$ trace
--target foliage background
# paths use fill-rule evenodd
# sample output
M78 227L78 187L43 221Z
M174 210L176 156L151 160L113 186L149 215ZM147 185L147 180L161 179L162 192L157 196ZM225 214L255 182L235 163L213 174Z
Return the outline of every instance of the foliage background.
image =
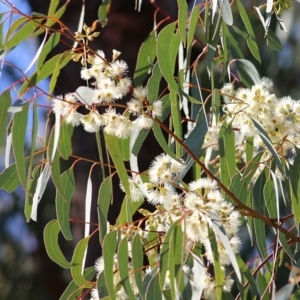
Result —
M50 260L45 252L42 237L44 225L50 220L54 218L54 197L55 193L53 186L49 186L39 207L39 224L32 222L26 225L23 215L23 195L20 190L10 196L1 190L0 200L0 299L46 299L58 299L64 289L70 280L69 275ZM253 15L252 5L257 4L244 1L252 18L253 26L261 35L258 42L262 58L262 64L258 65L249 53L245 57L253 62L258 69L261 76L267 76L273 80L278 98L288 94L295 99L299 99L300 83L300 21L300 5L295 2L293 10L287 12L283 17L290 28L286 34L281 33L280 37L283 47L281 52L273 51L271 55L264 42L262 25ZM129 63L131 73L134 69L138 48L153 26L153 6L145 0L140 14L134 10L134 1L113 0L108 25L101 32L100 38L95 40L91 47L95 49L102 49L106 53L111 53L111 49L119 49L122 53L122 58ZM62 72L56 88L56 94L61 94L75 90L81 84L79 74L80 65L75 63ZM84 134L83 130L78 128L73 139L75 153L79 156L85 156L91 158L97 157L96 141L89 135ZM76 174L78 182L83 183L77 186L74 209L79 219L83 219L82 215L82 207L85 196L85 186L90 165L82 163L77 166ZM77 25L82 3L78 0L71 0L62 21L73 31L77 31ZM86 0L86 23L90 24L97 19L97 10L101 2ZM28 0L33 11L46 12L49 5L49 1L42 1ZM147 152L153 141L149 141L145 146L144 154L141 159L146 169L156 153ZM176 17L176 0L164 1L170 16ZM28 51L28 45L21 45L15 51L15 58L10 58L17 65L19 64L18 57L22 51ZM89 247L95 251L89 255L89 264L93 265L95 260L99 255L99 247ZM82 236L81 227L73 227L77 242ZM2 76L9 77L15 81L15 74L11 74L6 67ZM244 53L248 52L245 42L242 38L239 42L240 47ZM65 243L65 253L72 254L73 245ZM101 178L94 177L94 186L100 183ZM244 256L248 255L246 246L243 248ZM276 31L275 24L271 24L271 28ZM244 245L249 245L246 239ZM111 215L111 219L117 216ZM5 87L1 86L1 90Z

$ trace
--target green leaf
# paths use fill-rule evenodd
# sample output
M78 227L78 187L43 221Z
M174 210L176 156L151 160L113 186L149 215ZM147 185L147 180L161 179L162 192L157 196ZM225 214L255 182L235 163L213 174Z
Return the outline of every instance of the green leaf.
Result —
M9 39L9 36L11 32L8 32L8 34L6 37L6 42L3 44L4 48L9 49L14 47L18 45L23 41L29 39L34 31L40 26L40 21L37 19L30 19L24 24L23 24L21 28L17 29L15 34L11 37ZM23 20L20 21L23 23Z
M52 74L55 69L59 67L59 69L63 68L69 61L71 59L72 53L68 51L67 52L60 54L58 54L47 61L47 62L42 65L42 67L32 74L24 83L21 87L19 91L19 95L22 96L27 90L27 89L31 88L44 79L48 77Z
M26 175L26 169L24 157L24 150L26 137L26 133L28 117L29 101L23 107L22 111L15 114L13 119L12 134L12 143L15 161L18 174L20 182L25 189L27 184Z
M236 59L235 61L238 72L244 84L247 84L247 86L254 84L259 83L261 80L256 68L255 67L249 60L243 59ZM250 81L249 82L249 77L252 80Z
M249 282L251 289L250 287L251 295L252 295L251 299L255 299L256 293L257 287L256 289L256 284L252 275L248 267L239 255L236 255L237 261L242 274L247 280ZM240 290L240 294L243 295L244 291L244 286L238 286L243 290ZM246 282L246 280L243 281Z
M59 299L60 300L68 300L77 299L82 295L83 291L83 289L78 287L73 280L72 280L64 292ZM83 276L89 281L91 281L95 275L95 270L94 266L92 267L90 267L84 270Z
M55 32L51 34L51 35L47 42L46 42L40 55L37 62L37 70L39 70L42 66L47 56L53 48L57 45L60 40L60 38L61 34L59 32ZM58 1L56 0L56 2L60 2ZM55 1L50 1L53 2Z
M269 28L268 30L267 39L267 43L270 49L273 50L278 51L282 51L282 46L280 41L277 35Z
M21 18L16 19L9 27L5 37L4 41L7 41L9 38L13 33L14 32L21 28L24 23L28 22L28 17L19 17ZM3 45L1 42L1 49L4 49ZM3 23L4 22L0 23L3 24ZM2 40L0 41L2 42Z
M245 39L250 50L252 54L256 59L260 64L261 62L261 60L257 43L256 42L254 36L248 33L246 33L239 29L238 27L232 26L236 32L240 35Z
M195 5L190 15L188 31L187 45L187 49L189 50L191 46L194 39L194 36L196 28L197 23L199 16L200 5Z
M159 277L157 272L150 280L149 284L147 286L146 291L146 295L145 299L148 300L162 300L162 294L159 285Z
M126 195L124 199L125 200L123 200L120 213L117 220L117 224L121 225L127 223L131 223L133 214L138 210L143 203L142 201L137 201L139 202L133 201L131 201Z
M158 62L156 62L152 70L152 74L148 81L147 86L147 97L150 104L152 104L158 97L160 87L160 83L162 76Z
M129 161L130 157L130 138L125 138L127 139L116 139L116 147L118 147L120 151L123 161Z
M11 165L8 168L4 169L0 175L0 188L5 190L9 193L11 193L17 188L20 183L20 180L17 171L16 165L15 163Z
M253 140L254 142L254 137L252 136L248 136L246 139L246 159L247 163L251 162L253 155L254 151Z
M132 263L134 271L134 276L138 290L139 290L139 294L143 300L145 297L145 293L146 291L142 281L143 267L144 254L143 253L143 247L140 236L137 234L136 236L135 234L132 244Z
M72 153L72 137L74 129L74 127L70 124L65 123L67 122L62 122L60 127L60 131L58 145L58 150L60 154L63 159L67 160Z
M225 276L224 271L221 265L220 258L218 250L218 246L216 238L213 230L209 226L208 229L208 237L210 242L210 246L212 251L213 257L214 271L216 283L216 291L217 299L220 300L222 299L223 285L223 280Z
M59 59L56 63L54 69L53 71L52 69L52 74L49 86L49 90L48 93L50 94L53 92L57 82L58 77L60 73L60 71L71 59L74 53L66 51L68 52L62 53Z
M175 135L181 139L182 139L182 133L181 118L180 105L178 97L175 91L171 90L170 90L171 110L171 118L173 123L174 133ZM182 148L180 144L176 141L175 140L176 150L176 155L177 157L181 157L182 155Z
M75 180L73 172L73 168L71 167L60 176L60 178L62 189L64 193L64 199L57 191L56 194L56 201L55 199L56 207L56 212L58 221L60 228L60 229L66 240L72 240L72 234L71 232L69 219L70 215L70 209L71 199L73 195L75 188Z
M230 0L223 0L221 3L221 14L224 21L227 25L231 26L233 23L233 18L231 8L229 1Z
M176 159L176 155L174 153L168 145L163 134L160 126L155 121L153 124L153 131L156 139L161 147L162 147L163 151L171 157L175 159Z
M116 231L112 231L105 236L103 244L103 252L105 280L107 288L107 290L111 298L111 300L115 300L114 281L114 257L116 252L117 242L117 235L116 237L117 232Z
M277 218L278 214L277 213L277 209L276 202L277 202L275 193L276 193L274 184L271 175L267 169L265 169L266 175L266 182L263 191L265 206L268 212L269 217L273 218Z
M146 129L148 130L140 130L140 131L135 141L131 151L133 155L137 156L139 153L142 146L150 131L150 129Z
M184 0L177 0L178 4L178 23L179 33L182 41L185 46L186 43L186 28L187 18L188 6L186 1Z
M300 174L299 170L300 158L300 150L296 147L295 150L296 156L293 164L291 168L289 176L289 180L291 188L292 211L294 215L295 222L300 222Z
M264 143L264 144L270 152L272 155L275 161L278 168L283 176L286 177L286 175L285 170L278 154L276 150L272 144L272 142L270 138L267 133L259 122L253 118L251 118L255 127L259 130L258 131L260 137Z
M231 125L224 122L219 132L218 142L219 142L220 169L222 183L226 186L229 186L229 184L231 180L236 173L236 168L235 145L235 138L233 132L231 128Z
M255 40L255 36L248 14L245 9L241 1L242 0L238 0L235 2L237 2L239 13L244 24L248 33L249 33L250 37L250 38L246 40L249 48L253 55L257 60L257 61L261 63L261 60L257 44Z
M85 257L88 243L90 238L90 236L88 236L80 241L76 246L73 254L72 261L71 275L75 283L78 287L89 288L93 288L94 284L86 279L82 274L84 257Z
M176 30L175 31L176 23L174 22L162 29L158 36L157 45L157 58L160 69L162 74L166 80L168 84L174 91L179 92L177 83L174 78L174 70L176 61L176 57L179 49L180 40L181 42L180 36Z
M177 281L171 281L171 295L173 295L173 299L176 299L175 284L173 288L172 286L173 284L177 283L176 287L179 291L183 299L188 299L188 294L191 294L191 287L185 281L185 275L183 271L183 257L185 249L184 248L184 239L181 224L181 222L178 222L176 227L175 227L172 235L170 239L170 244L169 253L170 251L169 260L169 264L170 278L173 278Z
M101 245L103 245L103 241L105 236L107 232L107 216L112 196L112 182L111 177L107 177L102 182L99 189L98 196L98 212L99 232L99 236Z
M51 177L55 186L57 190L64 199L64 191L61 184L60 179L61 174L60 165L59 153L57 152L56 152L52 161L51 166ZM51 131L49 139L48 149L47 153L47 157L49 161L52 156L53 147L54 139L54 127Z
M31 144L29 158L29 165L27 173L27 186L26 190L28 190L28 183L30 179L32 174L33 160L36 149L36 144L38 129L38 122L39 124L38 116L37 101L34 101L33 105L32 114L32 125Z
M220 21L220 16L217 22L212 22L211 18L208 18L206 24L206 34L207 52L207 68L209 73L209 75L212 69L212 65L214 58L216 49L220 39L219 34L221 22Z
M48 11L47 15L50 16L54 15L58 6L60 1L58 0L51 0Z
M34 168L31 176L32 176L27 185L26 196L25 201L24 214L25 212L26 221L29 222L31 217L33 200L33 196L36 190L38 179L40 174L41 166L42 165L39 165Z
M224 21L222 24L222 28L221 32L222 36L222 46L223 54L222 52L223 58L222 56L223 61L222 72L222 79L226 76L230 59L230 35L228 27ZM218 91L218 89L214 89L214 91ZM218 114L217 117L218 118ZM218 121L218 119L216 120Z
M131 286L129 278L129 271L128 264L129 266L128 257L128 238L126 237L121 240L119 244L117 256L118 260L118 264L119 272L121 283L127 295L130 300L135 300L135 297L133 292Z
M137 62L134 75L134 86L138 86L142 85L144 81L147 77L150 70L155 59L156 53L156 41L155 34L156 36L156 31L152 31L148 36L141 46L138 53Z
M104 271L102 271L99 275L97 281L97 287L98 291L99 299L103 299L103 298L108 296L108 292L106 286L104 274Z
M265 274L263 274L260 272L258 272L257 275L256 281L259 293L262 297L258 299L262 300L266 300L270 299L270 293L268 287L269 284L266 279ZM265 296L262 296L263 295Z
M11 104L10 89L8 89L1 93L0 98L0 153L1 153L3 148L4 140L6 133L7 127L7 123L9 119L9 114L8 110Z
M111 135L106 134L105 136L105 140L107 148L115 166L125 191L129 198L130 196L130 190L129 185L127 172L122 158L122 154L120 150L117 146L117 142L115 137Z
M253 198L252 209L264 215L265 215L265 206L263 196L263 189L266 183L265 172L262 172L256 181L253 188ZM259 252L262 259L264 259L268 256L266 243L267 239L265 229L265 224L262 220L254 218L253 221L256 241L258 249Z
M103 28L107 23L107 14L108 14L110 10L111 0L103 0L102 3L99 8L98 12L98 16L100 23L102 26Z
M46 226L44 230L44 242L46 250L47 253L51 260L52 260L63 268L69 269L68 268L73 268L73 264L67 261L64 256L59 246L58 241L58 237L60 230L57 220L51 220Z
M168 230L163 241L163 242L160 253L160 264L159 277L159 281L160 289L163 290L165 282L166 273L169 268L170 252L170 242L172 237L174 233L175 228L178 226L179 221L175 221Z

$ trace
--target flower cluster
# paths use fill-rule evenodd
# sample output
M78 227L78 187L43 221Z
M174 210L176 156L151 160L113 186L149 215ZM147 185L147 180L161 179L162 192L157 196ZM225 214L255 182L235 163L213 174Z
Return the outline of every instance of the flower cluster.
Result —
M141 179L129 178L132 200L136 201L146 198L149 203L156 205L156 210L152 213L145 210L139 210L147 218L144 230L136 227L135 234L139 234L144 243L146 252L150 263L143 275L144 276L159 269L161 248L163 244L157 242L153 248L153 232L157 233L161 242L171 226L178 221L184 237L185 251L183 265L183 270L193 289L202 288L205 299L216 299L216 284L214 276L210 274L209 269L205 269L202 275L194 275L195 266L185 264L190 254L199 243L204 246L203 256L198 258L210 264L214 264L213 251L209 236L209 228L214 232L221 264L223 268L231 263L228 252L218 236L218 232L212 223L211 217L212 215L220 221L228 239L233 255L239 251L241 243L237 235L240 225L240 217L239 212L234 210L232 204L226 201L219 190L217 182L207 178L201 178L188 184L179 183L185 168L184 162L176 160L165 154L161 154L154 159L148 171L149 182L142 183ZM230 277L225 277L223 291L230 292L233 281ZM164 289L170 289L170 275L167 271L164 285ZM128 299L122 288L116 294L117 299ZM133 292L138 293L134 279L130 271L130 281ZM117 285L120 279L117 270L114 274L114 281ZM95 289L92 294L92 300L98 299ZM130 241L127 249L131 249ZM128 269L133 270L130 264Z
M267 147L260 137L258 129L254 126L253 118L262 126L269 137L274 148L281 157L287 157L293 150L295 146L300 148L300 103L288 97L284 97L279 99L271 92L273 84L269 79L263 78L261 81L250 88L240 88L236 90L232 84L226 84L221 90L223 97L225 103L223 107L224 115L218 124L209 128L203 144L204 148L218 149L218 134L224 120L232 126L235 136L236 156L245 161L246 138L253 137L254 155L263 150L265 152L262 160L266 160L271 157Z
M121 99L131 91L131 80L126 75L128 71L128 65L122 60L117 60L121 53L113 49L113 57L112 62L108 63L103 52L98 50L94 56L89 56L87 60L91 66L87 68L84 67L81 71L81 77L86 80L94 79L95 80L92 84L94 88L84 87L80 87L73 93L66 94L64 97L58 96L52 100L53 111L58 116L64 117L65 122L74 126L82 125L87 132L98 132L102 127L105 133L121 138L126 138L130 136L132 131L136 129L144 129L151 128L153 123L153 118L162 114L162 103L159 99L151 104L147 102L147 89L140 87L133 89L132 98L128 103L123 114L119 114L113 106L114 102ZM86 114L79 113L77 110L83 104L89 112ZM99 105L108 107L105 112L101 114L98 109ZM134 121L130 120L130 116L136 116Z

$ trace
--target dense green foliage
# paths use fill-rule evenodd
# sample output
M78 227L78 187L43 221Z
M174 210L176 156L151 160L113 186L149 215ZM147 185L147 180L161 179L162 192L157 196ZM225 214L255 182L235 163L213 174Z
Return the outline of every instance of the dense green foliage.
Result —
M128 67L117 48L112 54L90 47L90 42L99 36L95 24L85 24L83 18L78 20L80 32L72 32L59 20L68 6L52 0L47 15L36 13L29 16L7 4L8 12L1 14L1 60L10 67L15 67L5 62L6 55L25 40L42 35L46 36L32 62L37 69L29 75L22 69L21 85L16 87L19 100L13 102L10 95L14 87L8 87L0 96L0 148L5 154L5 167L0 176L0 188L12 193L20 184L26 193L24 211L26 220L39 222L37 214L39 205L48 183L52 181L56 191L55 199L56 215L44 228L44 242L48 257L62 268L69 269L72 280L60 299L79 299L81 295L90 294L91 299L298 299L300 293L294 289L299 280L300 162L300 103L288 96L283 98L276 97L271 79L262 77L254 65L262 62L260 46L257 42L262 35L269 52L282 50L280 39L270 27L271 21L286 29L280 14L291 9L291 0L268 1L263 5L247 11L242 0L205 1L189 6L185 0L178 0L178 19L171 22L167 16L157 24L140 47L133 78L128 78ZM72 199L76 185L74 170L77 163L86 159L73 154L72 136L78 126L83 127L86 135L96 135L99 160L91 161L85 196L85 220L74 220L71 215ZM60 71L73 60L82 66L81 73L75 75L85 80L87 84L66 95L54 95ZM146 171L140 170L138 161L142 145L151 131L162 150ZM68 241L73 239L72 222L81 222L84 234L76 246L71 259L67 258L61 246L61 237ZM114 208L113 180L116 176L120 182L120 188L124 194L121 210L115 223L109 224L108 211ZM241 259L242 241L239 234L241 226L245 227L258 255L250 262ZM90 239L97 234L102 252L94 267L86 267L86 257ZM42 139L38 133L41 122L39 110L46 107L49 115L55 119L54 125L48 120L49 130ZM93 176L96 166L100 166L102 182L98 189L97 208L92 204ZM279 290L274 279L280 276L277 269L285 263L290 270L290 277L281 279L285 285ZM98 12L100 24L105 27L111 1L103 1ZM40 105L37 97L27 98L32 89L48 97L47 105ZM48 54L60 43L65 43L69 49L49 58ZM252 59L246 59L237 38L241 37ZM49 78L49 90L40 90L37 86L44 78ZM91 222L91 209L98 212L97 229ZM141 207L144 202L153 204L152 211ZM65 170L63 162L72 159L72 165ZM260 31L254 29L254 22L260 22ZM3 25L8 22L8 32L3 32ZM19 17L11 22L12 13ZM192 180L187 179L187 173L192 174Z

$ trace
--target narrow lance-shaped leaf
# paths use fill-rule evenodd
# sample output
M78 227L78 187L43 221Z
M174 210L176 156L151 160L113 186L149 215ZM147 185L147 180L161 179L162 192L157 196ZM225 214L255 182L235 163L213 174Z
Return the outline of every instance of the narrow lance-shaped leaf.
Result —
M31 218L32 209L33 201L33 197L36 190L37 185L38 181L39 175L41 172L41 165L37 165L33 170L32 174L31 175L32 178L29 181L27 187L26 195L25 200L24 211L27 223L28 222L29 222Z
M164 152L173 158L176 159L176 155L174 153L168 145L163 134L160 126L155 122L153 124L153 128L154 134L156 138L156 139L162 148L163 148Z
M68 170L63 173L60 177L62 187L64 191L64 198L62 198L60 194L56 191L56 201L55 199L56 207L56 212L58 221L61 231L64 236L66 240L72 240L72 234L71 232L69 219L70 215L70 209L71 199L73 195L75 188L75 180L73 172L73 168L69 168Z
M68 262L65 258L59 246L58 241L58 237L60 230L57 220L51 220L46 226L44 230L44 240L46 251L49 257L56 263L62 267L67 269L73 267L72 263Z
M177 53L178 53L180 41L180 35L175 30L176 23L172 23L168 25L159 33L157 43L157 57L159 66L162 74L166 80L168 84L174 91L179 92L177 83L174 78L174 71Z
M64 121L61 123L60 132L58 143L58 150L60 154L63 159L67 160L72 153L72 137L74 129L74 127L70 124L65 123Z
M230 125L225 122L224 122L220 130L218 139L219 143L220 168L221 175L221 179L222 183L226 186L228 186L231 180L236 173L236 168L235 145L235 139Z
M98 196L98 213L99 231L100 241L101 245L103 245L103 241L105 236L107 232L107 218L108 210L110 205L112 194L112 182L111 177L107 177L101 184L99 189Z
M107 23L107 14L108 14L110 10L111 0L104 0L100 6L98 12L98 16L100 23L102 26L103 28Z
M145 299L148 300L162 300L162 294L159 285L159 277L157 272L152 278L151 278L149 283L147 286L146 291L146 295Z
M230 243L225 231L224 227L222 225L220 218L216 215L212 213L207 213L209 214L209 218L208 220L210 224L213 228L216 234L222 243L224 248L226 251L230 260L236 275L236 276L240 283L242 283L242 278L240 270L238 266L236 258L234 253L230 245Z
M152 70L152 74L147 83L147 95L149 103L152 104L158 97L160 85L159 84L161 80L162 76L158 62L156 62L153 67Z
M219 252L218 251L218 247L216 238L213 229L211 229L208 225L208 236L210 243L211 250L213 255L213 259L214 269L216 284L216 291L217 299L220 300L222 299L223 287L224 271L222 270Z
M49 180L50 179L51 171L49 163L46 163L37 181L36 189L32 200L31 216L30 216L32 220L37 221L37 211L38 205L43 195Z
M89 240L90 237L86 237L79 242L76 247L73 254L72 261L71 275L75 283L78 287L91 288L95 285L86 279L83 275L83 267L84 269L83 262L84 258L87 247Z
M107 290L112 300L116 299L115 295L114 286L114 257L116 252L117 242L116 236L117 232L115 231L111 231L113 232L108 233L105 237L103 245L103 252L105 279L107 287Z
M253 55L257 60L259 62L261 62L261 60L257 44L255 40L255 36L248 14L245 9L241 1L242 0L236 0L237 5L238 7L239 13L244 24L248 33L249 33L250 37L247 41L248 46Z
M187 18L188 6L186 1L184 0L177 0L178 4L178 24L180 36L183 43L185 46L186 40L186 28Z
M83 290L83 289L78 287L73 280L72 280L67 287L64 292L59 299L60 300L65 300L76 299L82 294ZM84 270L83 276L89 281L91 281L95 275L95 270L94 266L92 267L90 267Z
M121 240L119 244L117 256L118 260L118 264L119 272L121 283L127 295L130 300L135 300L135 297L133 292L132 289L129 278L129 270L130 272L128 265L129 265L128 258L128 241L127 237L126 237Z
M142 281L142 277L143 269L142 271L144 258L143 255L143 247L140 236L137 234L136 236L135 234L132 244L132 263L134 272L134 276L138 290L139 290L139 294L143 300L145 297L145 288Z
M37 69L40 69L45 60L47 56L53 48L57 45L60 40L60 33L58 32L53 32L44 46L40 55L37 62Z
M14 116L12 130L12 143L15 161L18 174L20 182L23 186L25 189L26 187L26 170L24 158L24 150L26 137L26 133L28 117L29 102L27 102L23 107L22 111L15 114Z
M263 196L263 189L265 185L266 180L265 176L265 172L262 172L256 181L253 188L253 195L252 206L254 210L264 215L265 213L265 206ZM266 242L265 223L261 220L254 218L256 219L253 219L255 234L256 241L258 249L259 252L262 258L263 259L264 259L268 256Z
M179 100L177 95L175 91L171 90L170 92L171 108L172 120L174 128L174 133L177 137L181 139L183 137L182 136L181 115L180 110ZM176 141L175 140L176 150L176 155L177 157L181 157L182 155L182 148L180 144Z
M6 38L7 41L4 44L5 48L8 49L12 48L18 45L23 41L29 38L30 38L31 34L40 26L39 20L35 19L30 19L19 29L17 29L16 33L10 38L9 39L7 35Z
M153 62L154 62L156 54L156 38L155 36L156 32L152 31L148 36L141 46L138 53L137 62L134 75L134 82L135 86L143 85L142 84L143 82L146 78L148 74Z
M20 182L16 167L16 164L14 163L7 168L2 171L2 173L0 173L0 189L4 189L5 190L9 193L11 193L17 188L20 183Z
M7 123L9 119L9 114L8 110L11 104L10 90L8 89L7 88L0 96L0 153L1 153L3 148L4 142L4 138L6 133L7 127Z
M232 12L229 0L222 0L221 2L220 0L221 9L220 7L222 17L225 23L230 26L233 24L233 19Z
M113 161L121 181L125 191L129 198L130 198L130 191L127 172L125 168L125 167L120 150L116 146L116 138L110 135L105 135L106 147L107 145L108 150Z
M295 222L300 222L300 174L299 170L300 158L300 150L296 147L295 150L296 156L292 167L291 168L289 175L289 180L291 188L292 209L294 216Z
M178 225L178 221L176 221L176 222L172 224L170 228L168 230L163 242L160 253L160 264L159 279L159 283L161 290L163 290L165 282L165 279L167 271L169 268L169 262L170 250L169 252L170 245L170 241L174 232L174 230Z
M266 132L259 122L253 118L251 118L253 122L254 125L258 130L259 135L263 141L265 145L272 155L275 161L278 168L283 176L286 177L285 171L279 156L273 145L271 140Z
M48 93L50 94L53 92L57 82L58 77L60 73L60 70L71 60L73 53L71 52L66 52L62 53L59 59L56 63L53 71L52 74L49 86L49 90Z

